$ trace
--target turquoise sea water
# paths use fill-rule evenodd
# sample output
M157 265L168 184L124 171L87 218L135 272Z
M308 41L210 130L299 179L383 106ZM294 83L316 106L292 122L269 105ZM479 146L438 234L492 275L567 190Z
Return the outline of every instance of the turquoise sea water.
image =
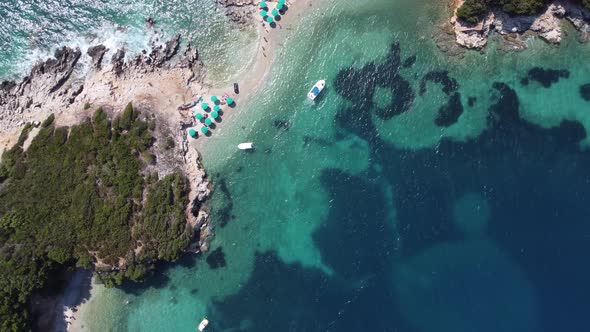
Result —
M402 332L459 331L584 331L590 323L587 313L590 270L584 261L590 248L589 233L590 162L586 134L590 126L590 104L580 96L580 86L590 82L589 46L579 44L571 34L559 48L531 39L527 52L503 53L492 44L485 53L468 52L462 57L449 57L438 50L431 37L448 10L438 1L380 0L367 1L327 0L309 7L294 29L287 30L271 73L254 97L240 105L240 121L228 121L215 131L202 153L216 189L211 203L216 231L211 254L201 258L187 257L173 266L163 267L159 274L144 285L133 285L121 290L105 290L90 300L79 323L87 331L193 331L203 316L209 317L211 331L398 331ZM328 86L314 105L304 97L311 85L323 77ZM258 150L250 154L235 152L235 146L242 141L254 141ZM221 32L227 24L221 16L215 21ZM223 66L224 60L211 57L211 66Z

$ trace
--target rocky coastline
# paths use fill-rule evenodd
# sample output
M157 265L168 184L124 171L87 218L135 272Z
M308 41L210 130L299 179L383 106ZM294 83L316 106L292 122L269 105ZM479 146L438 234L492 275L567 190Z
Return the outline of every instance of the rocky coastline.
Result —
M77 48L61 47L55 53L55 57L36 64L22 81L5 81L0 84L0 129L4 132L18 132L27 122L37 126L51 114L55 114L57 123L64 125L76 124L99 107L114 115L122 111L125 100L132 101L142 112L158 119L161 135L174 138L174 156L156 156L157 163L149 168L163 177L180 167L190 183L189 202L186 211L186 222L192 231L193 243L185 250L193 252L206 251L213 233L206 204L211 188L207 175L197 151L188 147L186 134L182 127L187 121L173 108L167 106L172 100L155 95L152 90L167 91L176 94L182 91L181 102L198 94L205 75L205 68L199 57L197 49L189 45L181 49L181 34L163 43L153 44L153 48L132 58L127 58L124 49L115 50L109 62L104 62L109 49L103 45L92 46L85 52ZM116 264L104 264L97 256L94 268L98 271L119 271L125 269L126 260L120 259ZM83 57L88 57L91 68L80 75ZM161 80L163 84L177 84L173 89L158 84ZM9 148L10 144L6 143L4 148Z
M456 13L457 9L463 4L463 0L454 0L452 11L453 15L450 21L450 25L447 29L451 30L455 37L456 44L467 49L481 50L487 45L490 35L494 32L501 36L508 46L506 49L521 50L527 47L525 39L531 36L537 36L552 44L560 44L564 33L562 26L566 21L572 24L579 34L580 41L587 42L590 38L590 11L577 4L566 1L552 1L541 14L530 16L511 16L496 8L492 10L478 22L474 24L467 23L457 18Z

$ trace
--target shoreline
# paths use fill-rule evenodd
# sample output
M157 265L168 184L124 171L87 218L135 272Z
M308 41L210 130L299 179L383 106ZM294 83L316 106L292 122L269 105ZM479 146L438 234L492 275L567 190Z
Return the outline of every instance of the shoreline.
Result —
M260 88L265 83L265 79L270 73L275 62L275 58L277 49L283 46L282 43L285 39L285 35L291 26L297 23L306 6L312 3L311 0L288 0L289 9L282 17L284 18L277 24L275 28L271 28L268 24L263 22L257 11L254 19L256 28L257 38L256 53L255 58L245 65L244 74L242 78L236 80L239 85L240 93L236 96L231 85L224 88L215 88L207 91L206 95L222 95L226 93L233 97L238 98L239 103L231 111L224 113L224 121L231 121L236 115L242 111L241 105L249 100ZM205 142L210 139L215 139L215 133L212 136L205 139L200 138L193 141L192 145L198 152Z
M106 107L115 113L122 110L128 101L149 105L161 119L165 118L169 124L186 121L181 111L177 111L177 106L193 100L198 96L220 95L227 92L239 102L231 111L225 113L224 120L228 122L238 118L234 115L242 111L240 105L251 97L264 84L264 80L270 72L275 61L276 50L282 42L289 27L296 23L297 18L303 11L304 6L311 0L291 0L283 19L275 28L263 27L261 19L256 15L257 43L256 57L245 65L243 78L237 78L240 88L240 95L234 95L232 85L222 88L208 88L212 85L208 80L205 72L197 82L182 86L188 75L177 68L156 70L138 75L134 73L128 77L117 78L109 67L87 73L86 79L90 78L92 94L81 94L82 97L65 110L56 113L56 123L62 126L76 124L93 112L96 106ZM68 284L64 293L60 294L54 313L54 331L84 331L84 314L95 290L93 277L91 283L81 283L79 274L77 271ZM211 139L215 139L215 130L211 137L200 137L192 141L185 158L201 160L199 148ZM19 128L9 132L0 133L0 154L4 148L12 145L17 139L21 129ZM51 111L45 110L27 118L27 122L42 121ZM200 227L207 222L208 215L199 214L191 224ZM199 193L198 184L191 180L191 202ZM84 109L83 101L89 101L94 106L89 109ZM205 179L204 170L199 162L196 168L201 170ZM113 90L117 91L113 99Z
M463 21L457 17L457 11L466 0L451 0L451 17L447 23L454 34L455 43L464 49L482 50L487 46L489 38L493 32L497 33L505 45L504 49L519 51L527 48L526 39L532 36L538 36L549 44L560 45L564 33L562 25L568 23L572 25L578 32L578 39L582 42L590 41L590 25L585 19L590 16L590 10L585 9L578 5L566 0L559 0L553 1L541 12L535 15L511 16L497 8L493 8L476 23L470 23Z

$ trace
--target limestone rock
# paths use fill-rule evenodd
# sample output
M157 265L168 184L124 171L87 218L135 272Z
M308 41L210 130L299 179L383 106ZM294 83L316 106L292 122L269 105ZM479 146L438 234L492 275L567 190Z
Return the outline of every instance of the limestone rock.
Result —
M88 48L87 53L92 59L92 63L94 68L99 69L101 69L102 61L104 56L108 50L104 45L98 45Z

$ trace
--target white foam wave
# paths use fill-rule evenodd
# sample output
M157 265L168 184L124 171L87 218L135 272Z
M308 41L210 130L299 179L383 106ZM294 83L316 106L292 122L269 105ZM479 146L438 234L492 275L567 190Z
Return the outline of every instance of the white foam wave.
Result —
M110 63L111 56L119 49L124 49L126 52L126 60L133 58L144 50L148 51L153 47L161 44L167 39L167 34L163 31L150 28L142 28L131 26L118 26L111 24L105 24L87 35L82 35L77 32L69 32L64 35L63 42L55 44L50 47L36 46L28 50L19 62L15 64L14 70L10 75L12 78L19 79L27 75L35 64L46 59L53 57L57 49L66 46L73 48L79 48L83 55L80 60L76 72L79 74L85 74L90 68L91 62L91 58L85 55L88 49L93 46L101 44L107 47L109 51L104 55L103 63Z

